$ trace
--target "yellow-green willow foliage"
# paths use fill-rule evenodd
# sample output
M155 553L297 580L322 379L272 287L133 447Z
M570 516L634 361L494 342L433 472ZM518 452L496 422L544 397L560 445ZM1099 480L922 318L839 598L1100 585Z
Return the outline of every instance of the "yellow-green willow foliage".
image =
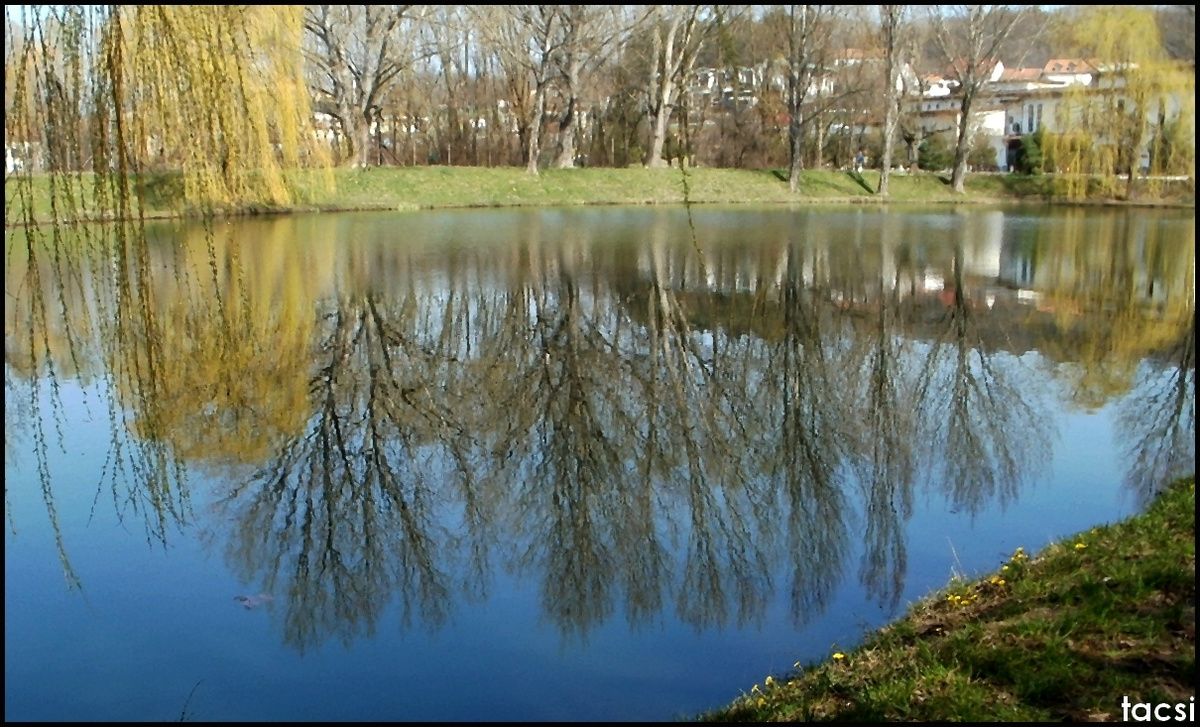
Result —
M216 244L207 245L208 262L166 269L147 239L143 203L162 208L176 203L198 211L242 210L290 201L290 172L304 166L328 168L312 133L301 46L302 12L295 7L75 6L54 5L5 7L5 291L19 291L16 304L6 307L5 336L22 342L21 356L6 383L6 397L28 413L44 501L58 533L48 452L62 420L58 380L63 374L94 377L122 397L109 405L111 464L100 476L123 512L142 517L148 536L164 542L171 528L189 518L190 494L183 457L167 434L180 423L179 393L202 382L195 370L178 365L181 345L193 346L194 366L228 355L228 365L260 366L263 354L232 339L235 333L270 341L276 325L291 345L277 349L285 354L304 349L306 329L262 318L269 306L251 307L219 300L226 339L191 341L187 323L212 311L159 305L163 292L177 283L162 276L197 269L219 271ZM237 422L237 434L293 428L304 410L281 394L271 415L254 422ZM276 367L248 386L290 377L290 369ZM60 542L60 556L69 582L77 582Z
M265 461L282 440L300 437L311 414L308 389L316 291L331 289L332 262L317 266L295 251L296 219L284 216L246 228L235 226L187 226L184 244L178 247L161 247L150 267L150 275L162 278L155 290L154 310L163 324L158 330L160 375L154 395L164 406L146 407L145 389L119 384L118 392L126 408L138 413L134 429L141 437L165 439L185 461L230 464L252 464Z
M1053 313L1058 334L1042 345L1053 357L1075 362L1059 372L1070 379L1073 402L1094 410L1129 392L1134 386L1139 365L1149 357L1174 348L1195 328L1195 227L1171 230L1121 211L1100 215L1091 211L1073 210L1062 219L1062 226L1044 227L1038 253L1038 274L1043 296L1038 306Z
M1153 12L1148 8L1129 6L1088 6L1073 23L1073 56L1089 59L1096 68L1092 84L1069 86L1058 106L1056 124L1059 133L1046 133L1041 143L1048 171L1061 172L1062 191L1074 197L1086 196L1090 185L1093 192L1131 195L1142 168L1142 151L1150 151L1150 175L1195 175L1195 91L1193 70L1170 60L1161 45Z
M56 219L80 217L82 212L128 216L128 193L166 195L196 209L245 208L290 202L288 170L304 166L326 167L327 162L313 135L308 97L303 77L302 8L291 6L10 6L5 10L6 42L5 144L24 172L97 173L93 188L67 194L67 186L52 184ZM6 175L6 199L19 194Z
M129 89L123 100L133 121L134 149L143 169L183 170L185 200L202 204L273 204L289 202L289 191L281 168L298 165L305 153L311 158L317 152L308 129L309 113L300 50L302 7L182 6L139 6L115 11L106 45L123 43L123 66L112 70Z

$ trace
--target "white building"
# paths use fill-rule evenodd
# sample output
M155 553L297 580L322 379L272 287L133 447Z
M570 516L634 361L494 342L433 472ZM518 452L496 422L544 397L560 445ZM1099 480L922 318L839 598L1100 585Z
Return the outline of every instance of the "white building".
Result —
M1080 99L1115 94L1114 107L1120 109L1124 77L1116 67L1108 67L1093 59L1058 58L1051 60L1042 67L1006 69L997 61L988 73L988 79L973 103L970 122L972 138L977 142L981 137L996 151L999 170L1010 170L1023 136L1042 130L1053 133L1070 131L1078 118ZM961 118L961 101L956 80L949 74L924 78L918 95L914 95L905 102L905 110L916 117L916 124L923 135L944 134L956 140ZM1183 98L1167 97L1163 103L1167 118L1177 118L1183 109ZM1148 154L1143 150L1143 166L1148 164Z

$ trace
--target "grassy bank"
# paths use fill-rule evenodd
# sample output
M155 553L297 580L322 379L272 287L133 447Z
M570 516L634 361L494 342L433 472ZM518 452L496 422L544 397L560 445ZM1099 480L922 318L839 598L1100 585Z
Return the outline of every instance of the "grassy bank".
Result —
M678 169L588 169L544 170L534 178L515 168L430 167L398 168L386 167L366 170L338 169L331 176L298 172L295 178L296 200L282 208L243 210L227 208L225 212L265 212L416 209L470 207L679 204L685 200L685 178L688 200L695 203L795 204L800 203L877 203L878 172L805 171L799 194L790 193L784 171L693 169L684 174ZM1064 193L1064 181L1052 175L969 174L965 196L952 193L946 175L930 173L896 174L892 176L890 201L914 203L988 203L1017 201L1113 203L1098 188L1085 200L1070 200ZM155 175L139 180L148 217L187 215L177 176ZM17 195L18 185L9 177L5 185L8 220L22 219L11 207L31 198L36 220L45 222L56 216L51 201L49 177L35 176L24 194ZM1141 203L1194 205L1194 182L1184 181L1144 182ZM90 174L72 175L58 191L60 201L69 194L75 203L90 209L93 180Z
M972 582L957 582L911 607L906 617L871 636L859 647L787 676L774 675L722 710L701 716L702 721L1118 721L1145 713L1134 704L1170 704L1170 720L1175 721L1178 704L1191 711L1195 692L1195 476L1174 484L1143 513L1118 524L1095 528L1030 555L1019 549L993 573ZM1124 697L1135 711L1125 715Z

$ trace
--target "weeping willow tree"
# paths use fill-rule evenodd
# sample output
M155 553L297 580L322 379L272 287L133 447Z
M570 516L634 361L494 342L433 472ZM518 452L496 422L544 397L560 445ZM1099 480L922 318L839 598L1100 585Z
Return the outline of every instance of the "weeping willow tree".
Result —
M1139 175L1147 171L1151 176L1146 185L1158 185L1157 175L1195 176L1195 71L1169 59L1162 45L1152 10L1133 6L1088 6L1072 25L1074 49L1078 57L1093 59L1091 83L1070 85L1058 107L1057 127L1065 132L1046 135L1041 146L1049 167L1065 173L1061 180L1065 193L1072 197L1087 196L1089 188L1098 184L1103 192L1133 198L1138 191Z
M72 6L7 6L5 10L5 289L13 311L6 310L6 343L18 330L28 342L17 367L6 344L6 386L23 398L33 436L42 494L54 528L67 581L77 584L58 529L48 454L55 432L62 448L66 418L58 380L64 375L80 375L85 359L99 361L89 372L130 406L109 400L112 463L103 475L119 513L134 513L143 519L148 539L165 542L167 530L188 518L189 498L182 461L164 432L171 422L171 390L165 382L169 357L162 341L171 323L158 301L144 219L151 206L205 213L287 204L295 191L295 170L304 167L328 168L311 130L301 51L302 9L290 7ZM87 297L74 308L70 291ZM218 269L209 245L210 267ZM99 355L88 349L99 341Z
M327 164L313 135L301 54L302 8L286 6L10 6L6 8L5 87L6 202L18 201L18 210L6 212L6 227L17 212L30 224L39 218L74 219L92 215L125 217L150 194L162 195L195 209L243 209L289 203L293 192L287 170ZM47 192L34 197L33 174L51 174ZM66 174L81 184L89 171L90 189L71 190Z

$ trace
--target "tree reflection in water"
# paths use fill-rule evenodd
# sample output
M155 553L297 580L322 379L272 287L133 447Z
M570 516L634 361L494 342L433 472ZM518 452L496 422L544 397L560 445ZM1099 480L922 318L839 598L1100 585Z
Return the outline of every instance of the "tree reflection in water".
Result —
M314 343L316 362L309 389L313 415L301 435L288 439L256 476L232 487L224 500L237 523L229 550L247 578L262 578L268 591L287 595L285 634L300 648L316 644L329 632L346 639L373 632L383 607L394 597L400 603L405 624L415 612L422 622L436 626L445 616L450 602L452 565L445 547L447 533L439 511L442 494L435 484L467 478L462 426L447 406L443 375L453 353L423 345L414 324L421 313L413 297L385 300L369 293L340 296L324 317L327 324Z
M685 542L676 599L676 615L698 629L727 623L732 612L739 624L760 618L771 591L770 556L764 536L768 513L744 455L753 450L736 403L745 384L722 374L739 370L728 361L719 343L727 333L725 325L698 331L692 320L694 295L687 293L707 277L704 261L692 248L670 244L668 230L656 223L643 256L644 288L635 291L634 300L645 301L644 355L633 370L643 398L639 408L646 427L645 448L638 457L661 465L661 478L644 483L668 502L667 517L672 530L682 532Z
M911 279L914 271L895 260L903 239L902 215L885 214L880 233L881 260L873 280L864 266L856 266L867 303L862 315L849 317L857 331L853 338L857 345L853 353L857 377L855 400L866 406L854 443L855 476L862 487L865 517L865 548L860 567L860 578L868 595L890 610L897 608L907 569L907 551L904 525L911 516L915 473L913 441L915 384L912 366L905 366L912 356L912 343L899 334L902 274ZM862 250L861 230L856 228L856 248ZM845 282L852 283L854 275Z
M1115 401L1118 410L1116 439L1129 467L1126 480L1135 497L1143 504L1170 480L1195 470L1195 225L1171 226L1165 220L1125 212L1109 222L1076 211L1063 215L1060 229L1044 225L1036 242L1046 293L1039 306L1052 316L1059 334L1048 347L1070 363L1059 368L1072 404L1093 410Z
M1066 315L1095 308L1092 289L1073 277L1047 290L1050 312L990 306L994 283L969 267L980 232L969 220L923 240L904 228L912 218L889 211L875 240L858 221L845 240L803 221L766 243L687 241L663 214L619 246L598 245L595 230L542 228L539 215L526 215L513 243L449 249L434 260L405 245L347 242L352 254L297 252L298 220L261 223L255 246L211 227L165 246L127 236L72 253L31 235L10 234L6 287L15 302L6 313L6 344L6 451L29 444L37 454L45 504L57 528L49 461L57 382L64 375L106 382L112 443L107 483L119 512L137 512L153 540L188 521L191 501L184 464L207 467L227 481L213 515L213 531L238 574L277 596L287 641L304 650L335 634L346 641L373 633L390 603L398 603L403 623L438 627L459 598L485 596L498 568L538 583L543 612L565 637L584 637L620 613L632 626L652 622L668 610L695 629L757 622L780 590L797 625L820 615L845 576L847 558L859 553L858 575L869 596L887 609L897 606L907 569L906 535L916 484L925 482L967 513L1010 501L1048 455L1053 419L1021 353L1034 347L1080 368L1066 384L1101 381L1121 409L1122 440L1130 443L1130 480L1143 493L1194 459L1194 279L1173 277L1183 254L1165 240L1138 248L1139 231L1113 234L1125 252L1107 256L1113 275L1084 277L1135 282L1124 306L1104 303L1124 337L1103 337ZM1142 302L1147 283L1172 293L1149 326ZM1054 281L1060 243L1037 258ZM932 269L947 282L939 293L917 285ZM1093 372L1139 371L1121 387ZM1144 263L1152 274L1140 278L1124 270ZM862 550L850 533L861 524Z
M481 301L488 327L479 346L476 397L483 411L477 422L494 462L483 465L487 488L497 491L495 518L500 529L514 536L511 566L519 572L531 572L540 584L542 605L548 619L564 633L585 636L589 629L612 616L619 590L631 619L660 610L664 554L657 536L653 501L628 458L635 445L636 424L629 411L628 366L621 354L622 324L607 292L596 286L577 242L569 239L560 246L542 246L536 228L528 229L504 288L491 306Z
M936 460L924 463L939 487L945 491L955 507L975 515L985 503L995 500L1003 504L1016 497L1019 486L1037 467L1048 461L1053 433L1049 412L1040 409L1034 394L1034 381L1025 366L1010 353L995 350L993 342L1003 331L984 334L982 301L971 293L964 269L964 237L970 229L964 225L952 242L952 257L946 289L941 297L945 309L931 315L932 339L921 366L916 398L918 437L926 453L935 453Z
M1132 393L1120 399L1117 423L1123 441L1127 442L1125 455L1130 467L1127 481L1142 502L1149 500L1164 484L1194 472L1196 435L1195 426L1195 350L1196 338L1195 315L1194 310L1176 344L1167 351L1165 365L1142 365Z
M802 244L786 248L780 307L781 326L777 341L764 351L767 382L764 400L772 432L767 432L765 474L780 496L785 519L784 550L790 557L790 611L795 622L803 624L820 613L840 580L847 547L849 509L847 505L843 465L847 456L848 402L842 398L847 390L835 373L844 370L835 362L840 344L829 345L840 321L831 303L828 273L819 269L820 250ZM801 276L807 262L815 280L806 285Z
M65 578L73 588L81 585L62 541L51 471L51 447L62 449L67 418L61 396L62 379L69 377L100 392L109 430L108 455L95 480L97 502L109 498L121 522L142 526L147 542L165 545L171 532L189 524L190 501L184 461L173 448L163 423L167 400L162 389L171 372L164 370L161 343L164 331L154 303L158 282L150 274L149 250L141 225L134 220L98 225L65 223L48 227L29 224L6 231L6 346L5 351L6 451L27 432ZM6 496L10 528L15 528ZM89 412L94 403L84 399Z

